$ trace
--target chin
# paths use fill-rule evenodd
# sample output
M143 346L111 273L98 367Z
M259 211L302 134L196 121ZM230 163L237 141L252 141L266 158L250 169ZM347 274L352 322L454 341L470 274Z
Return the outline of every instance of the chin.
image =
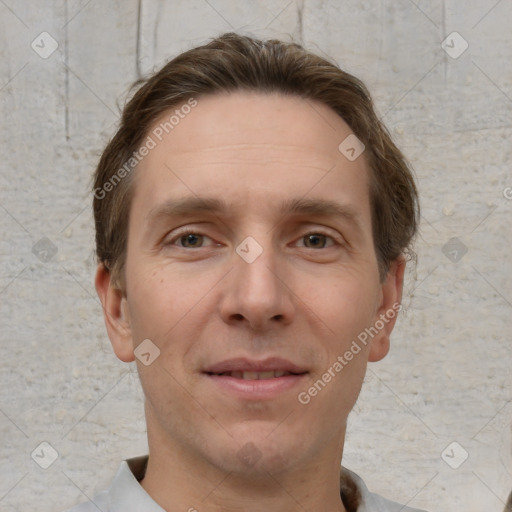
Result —
M240 432L233 435L232 446L221 449L221 453L216 454L221 466L232 473L242 475L250 475L255 478L261 477L268 480L269 475L275 475L296 466L298 462L297 454L304 453L304 442L299 439L295 440L285 429L278 435L275 423L272 429L255 426L251 428L245 428ZM230 452L229 463L225 454Z

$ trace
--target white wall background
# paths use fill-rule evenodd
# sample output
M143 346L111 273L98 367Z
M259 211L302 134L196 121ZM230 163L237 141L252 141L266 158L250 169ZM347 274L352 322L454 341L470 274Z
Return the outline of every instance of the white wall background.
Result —
M512 286L511 197L512 75L512 3L508 0L461 1L391 0L374 1L268 0L113 1L87 0L1 0L0 5L0 107L1 111L0 206L0 511L58 511L90 497L109 483L121 459L146 453L142 396L134 365L121 364L112 353L93 286L94 263L90 176L104 144L114 131L125 92L134 79L183 50L230 29L264 37L293 38L312 50L333 57L343 68L363 79L373 93L379 112L416 170L423 207L421 233L416 247L420 262L409 274L405 313L399 321L389 357L369 367L365 387L350 421L343 463L364 477L371 489L394 499L434 511L500 511L512 484L511 425L512 419ZM35 463L30 454L44 440L58 452L58 459L46 470ZM440 45L455 30L470 46L457 58L450 57ZM59 46L53 54L43 59L31 46L32 40L40 54L51 49L51 41L40 33L47 31ZM442 452L453 441L459 443L444 456L455 467L466 451L469 457L455 470L442 459ZM464 42L450 37L451 52L459 53ZM457 255L442 249L455 236Z

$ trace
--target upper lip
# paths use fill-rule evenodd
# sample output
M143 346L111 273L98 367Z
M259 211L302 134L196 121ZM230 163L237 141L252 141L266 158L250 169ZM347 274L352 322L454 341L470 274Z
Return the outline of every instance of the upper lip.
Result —
M308 372L305 368L291 362L285 359L277 357L271 357L263 360L252 360L245 358L235 358L218 362L207 367L204 371L206 373L213 373L218 374L227 372L240 371L242 372L247 371L257 372L274 371L284 371L298 374Z

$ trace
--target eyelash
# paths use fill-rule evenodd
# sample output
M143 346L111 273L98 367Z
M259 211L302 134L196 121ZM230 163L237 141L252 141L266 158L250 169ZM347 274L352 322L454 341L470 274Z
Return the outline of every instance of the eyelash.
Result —
M195 230L188 229L177 233L168 243L165 243L165 245L174 245L175 242L188 235L197 235L209 238L211 238L197 230ZM180 245L181 248L188 249L187 247L181 247Z
M320 247L320 249L326 249L334 245L343 246L344 244L331 235L321 230L315 230L304 233L299 239L303 239L308 236L313 235L320 235L324 236L332 241L333 245L325 247ZM211 239L211 238L197 230L188 229L180 232L175 235L170 241L164 244L165 246L174 245L176 241L180 240L181 238L191 234L206 237ZM186 247L177 246L184 249L191 249ZM203 248L202 246L198 248ZM308 248L307 246L303 248Z
M332 247L336 245L341 246L339 245L343 245L331 235L321 230L317 230L313 231L307 232L298 239L302 240L306 237L312 235L319 235L324 236L327 238L325 239L330 239L333 243L332 245L325 247L320 247L320 249L326 249L330 247ZM311 248L303 246L305 247L304 248L310 249Z

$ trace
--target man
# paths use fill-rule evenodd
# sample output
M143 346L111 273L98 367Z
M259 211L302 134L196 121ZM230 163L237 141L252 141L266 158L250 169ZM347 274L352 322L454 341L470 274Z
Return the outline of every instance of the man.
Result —
M378 361L388 353L390 335L400 308L406 252L416 231L418 212L416 188L406 162L375 115L368 92L360 81L297 45L253 39L229 33L177 57L144 82L124 110L120 128L103 153L95 175L94 204L98 266L95 285L103 306L107 330L115 353L124 362L136 361L145 397L149 456L123 462L110 488L90 502L76 507L72 511L212 511L280 512L299 511L362 512L413 510L370 493L359 476L340 466L348 415L358 397L368 361Z

